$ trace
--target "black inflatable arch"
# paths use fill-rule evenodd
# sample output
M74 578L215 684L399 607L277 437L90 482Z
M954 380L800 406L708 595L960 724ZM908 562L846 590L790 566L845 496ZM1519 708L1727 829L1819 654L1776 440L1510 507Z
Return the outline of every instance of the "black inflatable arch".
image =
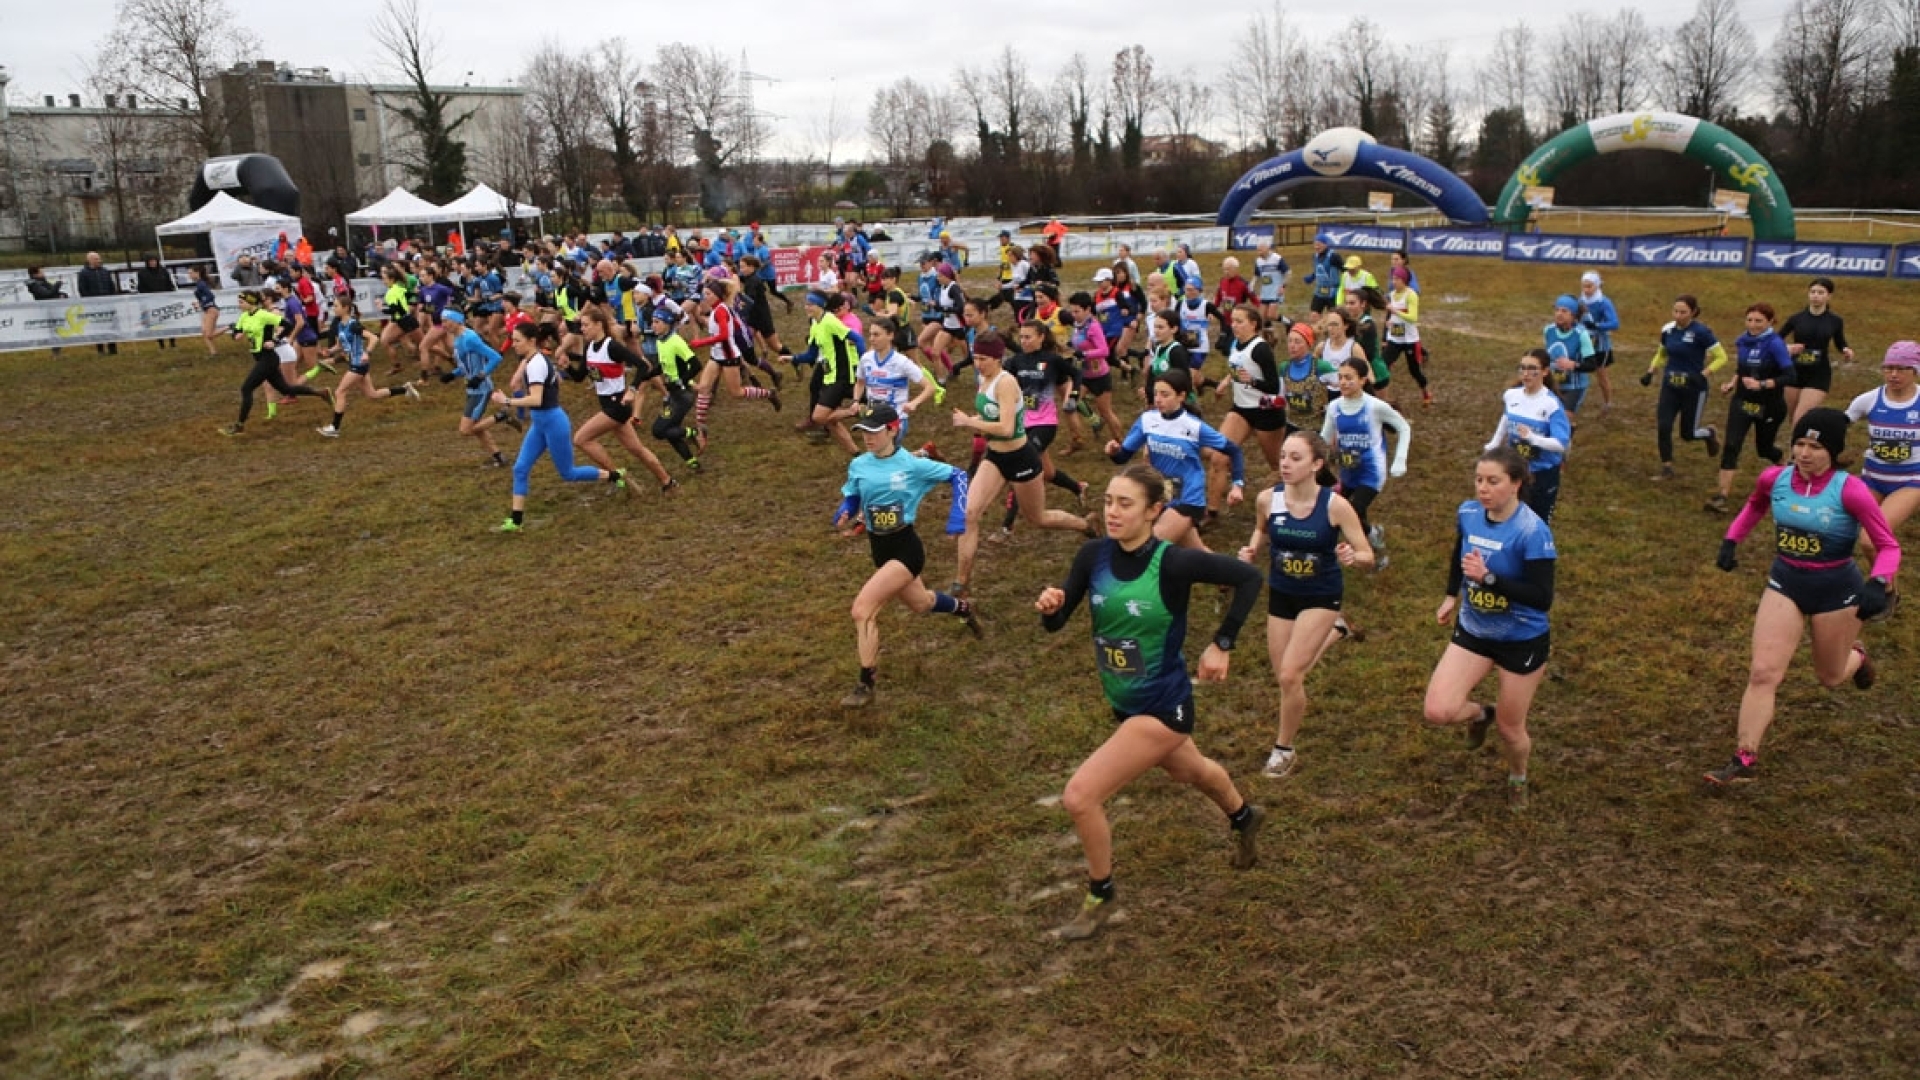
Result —
M216 192L223 191L249 205L298 217L300 212L300 193L281 162L273 156L262 154L243 154L208 159L201 167L189 194L189 208L196 211L211 200Z

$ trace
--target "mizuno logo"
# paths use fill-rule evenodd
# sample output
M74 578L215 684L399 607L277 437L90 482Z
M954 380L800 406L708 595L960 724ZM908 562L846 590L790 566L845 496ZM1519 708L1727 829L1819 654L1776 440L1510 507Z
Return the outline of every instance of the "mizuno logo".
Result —
M1631 250L1637 255L1644 259L1652 260L1664 252L1673 248L1674 244L1664 244L1662 245L1634 245Z
M1779 251L1757 251L1755 256L1768 261L1775 269L1784 267L1792 257L1794 252L1790 249Z
M1317 149L1310 151L1310 154L1319 162L1324 164L1334 155L1335 149Z
M1545 245L1547 241L1509 241L1509 246L1527 256L1532 257Z

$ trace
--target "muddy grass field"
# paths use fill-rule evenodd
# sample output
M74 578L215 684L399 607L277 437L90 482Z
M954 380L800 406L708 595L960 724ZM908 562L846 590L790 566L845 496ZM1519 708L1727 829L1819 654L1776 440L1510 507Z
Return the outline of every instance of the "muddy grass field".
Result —
M827 527L846 463L758 403L720 402L708 468L676 499L563 486L541 465L522 535L498 536L509 480L455 434L459 395L436 385L421 404L355 402L336 442L313 401L223 440L246 359L154 348L0 356L0 470L4 470L0 882L0 1074L10 1077L1723 1076L1910 1076L1920 1052L1918 613L1868 629L1881 683L1869 692L1821 690L1800 658L1783 691L1760 782L1721 798L1702 794L1699 773L1728 756L1767 553L1755 539L1732 576L1711 566L1724 521L1701 511L1715 468L1696 444L1681 447L1677 482L1656 484L1651 393L1635 382L1674 292L1699 292L1706 322L1731 342L1750 299L1798 310L1797 278L1618 270L1606 282L1625 319L1615 410L1588 405L1560 505L1554 677L1535 702L1532 807L1507 811L1498 761L1418 722L1425 681L1447 634L1434 624L1452 521L1512 370L1576 270L1433 259L1420 264L1438 404L1421 410L1403 373L1394 387L1415 428L1411 472L1377 502L1393 565L1349 582L1347 608L1367 639L1337 646L1313 674L1299 770L1283 782L1258 777L1279 701L1256 622L1223 685L1200 689L1198 739L1272 815L1256 870L1231 872L1225 825L1205 800L1154 777L1113 804L1122 915L1094 942L1064 946L1046 933L1076 908L1085 872L1058 792L1108 728L1081 615L1066 633L1044 635L1030 602L1065 574L1076 540L1028 531L983 552L975 586L989 635L977 645L953 621L885 615L879 703L854 715L836 704L856 675L848 605L871 564ZM1843 282L1836 299L1863 361L1837 374L1836 399L1868 388L1888 340L1913 335L1911 285ZM1085 449L1060 463L1099 486L1115 468ZM1207 539L1231 551L1252 529L1244 508ZM914 424L963 456L941 409ZM952 545L931 540L930 583L951 578Z

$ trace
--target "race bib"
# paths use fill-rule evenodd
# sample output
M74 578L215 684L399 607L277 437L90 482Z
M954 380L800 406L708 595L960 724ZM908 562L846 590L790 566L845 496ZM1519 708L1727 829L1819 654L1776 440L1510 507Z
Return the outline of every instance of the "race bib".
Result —
M1466 587L1467 603L1475 611L1491 614L1508 611L1510 604L1508 598L1476 584L1469 582Z
M868 531L873 535L887 535L898 531L905 525L905 515L903 507L899 504L886 504L884 505L871 505L866 508Z
M1913 459L1913 444L1905 441L1888 441L1876 440L1869 443L1868 453L1878 461L1887 464L1905 464Z
M1351 470L1357 467L1360 462L1361 456L1357 451L1343 449L1337 453L1337 464L1341 469Z
M1144 658L1138 640L1129 638L1113 638L1102 635L1094 635L1098 666L1103 672L1125 678L1138 678L1145 673Z
M1667 380L1669 385L1678 389L1687 389L1690 381L1690 376L1680 373L1669 373Z
M1514 441L1513 446L1517 454L1525 461L1531 461L1538 452L1538 448L1528 442L1520 441Z
M1796 364L1807 366L1818 364L1824 359L1824 352L1819 350L1805 349L1795 357Z
M1802 558L1817 558L1823 554L1823 542L1821 536L1809 531L1785 527L1777 528L1776 543L1777 551L1783 555Z
M1322 553L1304 552L1282 551L1274 556L1274 564L1283 576L1306 579L1318 576L1322 568Z

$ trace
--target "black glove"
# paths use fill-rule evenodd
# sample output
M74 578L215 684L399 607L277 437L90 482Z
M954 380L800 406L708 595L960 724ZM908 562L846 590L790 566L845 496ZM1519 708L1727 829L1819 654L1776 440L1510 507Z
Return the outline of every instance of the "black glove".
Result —
M452 382L458 377L456 372L444 372L439 374L438 379L439 383L446 384Z
M1858 594L1857 614L1861 620L1871 620L1887 611L1889 604L1889 598L1886 583L1876 576L1868 580Z
M1721 544L1716 561L1717 568L1729 573L1737 568L1737 543L1730 539L1725 539Z
M480 389L484 381L484 377L472 377L466 380L466 388L470 391L474 391Z
M1639 380L1640 384L1644 387L1650 387L1653 379L1653 373L1650 369L1642 375Z

